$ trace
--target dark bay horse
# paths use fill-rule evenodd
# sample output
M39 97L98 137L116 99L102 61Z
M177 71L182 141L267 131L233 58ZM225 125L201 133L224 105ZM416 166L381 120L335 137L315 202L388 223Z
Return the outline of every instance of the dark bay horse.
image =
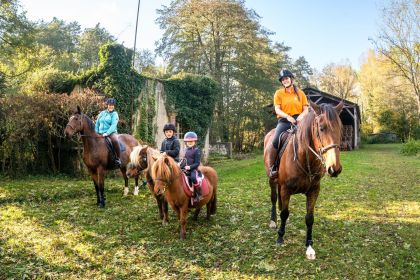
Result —
M97 197L97 205L101 208L105 207L104 182L105 175L108 170L117 169L113 165L113 161L107 146L105 138L95 132L95 126L92 120L87 116L82 113L80 107L77 105L77 111L71 115L64 131L67 138L71 138L74 134L80 134L83 144L83 160L93 180ZM118 139L125 147L125 151L121 151L120 158L122 163L120 169L124 178L125 184L125 193L128 192L128 179L126 175L126 166L129 161L129 156L133 147L134 147L140 144L133 136L126 134L118 134ZM135 183L137 189L138 187L138 177L135 177Z
M307 229L306 236L306 255L308 259L315 259L315 251L312 247L313 243L312 238L312 228L314 220L314 209L317 198L320 191L320 181L326 171L330 176L335 177L339 175L342 169L340 161L340 153L339 149L341 140L341 134L342 124L339 116L344 104L341 102L335 107L329 104L317 105L311 102L311 107L306 115L298 125L297 133L291 136L288 142L280 161L279 172L278 178L269 180L271 191L272 210L270 227L276 227L277 215L276 208L277 194L279 203L281 223L278 233L277 244L282 244L286 224L289 214L288 206L291 195L301 193L306 194L306 209L307 213L305 219ZM272 145L274 129L265 136L264 143L264 160L267 176L269 173L269 166L267 150L268 145Z
M134 148L130 155L130 162L127 166L127 171L126 173L128 177L137 177L144 173L146 178L148 187L151 193L152 193L156 200L159 211L159 214L163 225L167 225L169 221L168 216L168 203L162 194L155 194L154 189L154 183L152 179L151 170L156 158L160 155L160 151L152 148L146 145L147 146L138 146Z
M205 196L203 192L203 199L194 206L191 205L190 198L184 191L184 186L185 182L182 177L183 173L181 169L175 161L169 156L164 154L157 158L157 159L152 167L152 176L154 183L154 190L156 194L163 194L171 206L173 210L177 213L181 227L180 232L180 239L186 239L186 220L189 208L195 208L194 219L197 219L202 206L206 205L207 209L207 219L210 219L211 215L216 213L216 207L217 199L216 195L217 189L217 184L218 180L216 171L212 168L207 166L200 166L199 170L203 173L208 184L208 194Z

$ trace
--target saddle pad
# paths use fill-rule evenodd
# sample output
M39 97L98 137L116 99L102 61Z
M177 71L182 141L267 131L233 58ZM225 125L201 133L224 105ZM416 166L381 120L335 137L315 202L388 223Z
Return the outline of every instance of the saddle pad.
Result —
M183 172L180 177L181 183L183 187L185 193L188 197L192 197L193 191L192 187L189 185L188 178ZM203 178L199 187L200 189L201 187L201 192L202 196L207 196L209 193L209 189L208 182L206 178Z

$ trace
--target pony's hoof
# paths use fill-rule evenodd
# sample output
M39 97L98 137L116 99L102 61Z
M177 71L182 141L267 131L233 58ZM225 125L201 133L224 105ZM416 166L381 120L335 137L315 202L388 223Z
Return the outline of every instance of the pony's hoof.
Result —
M169 222L164 220L162 222L163 227L164 226L165 226L169 224Z
M306 258L309 260L315 260L316 256L315 250L310 246L308 246L306 252Z
M98 203L98 208L105 208L105 204L101 203L99 205Z
M269 226L269 228L274 229L278 226L276 226L276 222L273 221L273 220L271 220Z
M284 242L283 238L278 238L276 242L277 246L278 244L279 246L284 244Z
M124 188L124 196L127 196L129 192L129 189L128 188Z
M133 195L136 196L138 196L139 192L139 188L137 185L134 189Z

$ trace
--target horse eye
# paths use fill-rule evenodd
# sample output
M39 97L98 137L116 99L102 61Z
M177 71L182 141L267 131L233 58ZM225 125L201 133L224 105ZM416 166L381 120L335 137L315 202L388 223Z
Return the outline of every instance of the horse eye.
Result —
M145 158L144 156L143 161L146 162L147 160L146 156Z
M324 126L320 126L320 131L323 132L325 131L326 127L327 126L322 125Z

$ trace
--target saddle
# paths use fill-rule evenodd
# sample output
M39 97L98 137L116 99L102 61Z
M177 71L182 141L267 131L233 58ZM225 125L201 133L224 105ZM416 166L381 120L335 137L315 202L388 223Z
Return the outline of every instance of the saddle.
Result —
M194 206L194 202L195 202L193 198L194 188L187 175L183 172L180 178L182 186L183 186L184 192L190 199L191 197L191 205ZM195 170L198 173L197 176L198 187L196 188L201 188L201 193L203 197L208 195L209 193L209 188L207 179L206 179L202 173Z
M288 142L291 136L296 133L297 129L297 127L295 126L291 126L293 127L285 131L280 134L280 139L278 148L279 152L276 158L275 165L275 166L279 166L280 161Z
M114 168L119 167L115 162L116 158L118 158L118 156L117 156L110 137L105 137L105 140L106 146L109 152L109 157L111 158L111 162L113 162L113 164L111 164L111 168ZM126 148L125 144L118 140L117 139L120 150L120 153L124 152L126 149Z

